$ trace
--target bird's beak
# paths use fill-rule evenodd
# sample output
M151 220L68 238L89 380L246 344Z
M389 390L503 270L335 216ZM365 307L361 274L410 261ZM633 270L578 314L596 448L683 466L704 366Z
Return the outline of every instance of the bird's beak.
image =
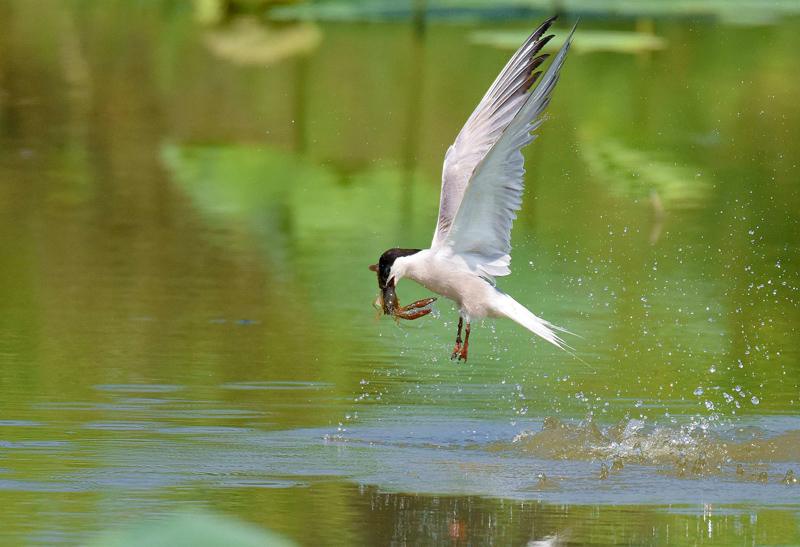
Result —
M388 281L386 286L381 288L381 294L376 300L374 304L376 308L380 305L385 315L395 315L396 311L400 306L395 291L395 284L394 277ZM376 264L369 267L369 271L377 272L380 266ZM379 278L379 285L380 283L380 276Z
M382 299L383 311L385 315L395 315L396 311L399 306L399 303L396 295L394 278L392 278L382 290Z

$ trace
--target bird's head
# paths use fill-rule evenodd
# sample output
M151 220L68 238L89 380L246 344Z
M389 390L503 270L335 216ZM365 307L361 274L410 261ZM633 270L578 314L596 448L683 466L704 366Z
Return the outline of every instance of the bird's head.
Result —
M396 259L412 255L420 251L419 249L403 249L395 248L388 250L381 255L378 264L374 264L369 267L370 271L377 272L378 282L381 292L376 300L376 307L382 308L384 314L389 315L395 315L396 311L400 306L395 290L396 283L402 276L398 274L395 264Z

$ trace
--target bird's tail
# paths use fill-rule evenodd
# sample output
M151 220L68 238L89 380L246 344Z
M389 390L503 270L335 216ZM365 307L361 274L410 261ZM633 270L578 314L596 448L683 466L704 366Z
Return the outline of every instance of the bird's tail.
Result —
M498 304L498 310L502 316L511 319L552 344L570 353L569 349L571 349L557 333L557 331L565 332L571 334L564 329L556 326L547 321L536 316L525 307L507 294L498 290L501 295Z

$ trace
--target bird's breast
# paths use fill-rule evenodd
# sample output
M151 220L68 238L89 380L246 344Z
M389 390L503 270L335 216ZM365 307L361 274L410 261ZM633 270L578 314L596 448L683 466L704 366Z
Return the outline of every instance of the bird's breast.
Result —
M408 270L408 277L429 290L455 302L463 313L471 317L478 318L492 316L490 296L488 293L495 291L494 287L475 273L451 261L431 259Z

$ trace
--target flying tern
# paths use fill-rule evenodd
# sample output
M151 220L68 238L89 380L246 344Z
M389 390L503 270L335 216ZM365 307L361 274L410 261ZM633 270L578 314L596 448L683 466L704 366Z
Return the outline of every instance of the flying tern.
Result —
M438 220L430 249L391 249L382 254L378 263L369 268L377 274L380 291L374 305L385 314L406 319L416 319L430 313L435 298L428 298L401 308L394 288L401 279L407 278L456 303L460 314L456 342L452 357L467 360L471 321L486 317L511 319L558 347L565 350L565 343L556 332L564 330L539 317L495 286L495 278L510 274L510 234L517 210L521 208L523 190L524 160L521 149L534 141L537 135L533 134L545 120L542 115L549 102L572 39L574 28L537 85L533 87L541 73L535 71L550 55L538 54L553 36L545 34L557 17L552 17L532 33L510 60L484 96L445 155ZM464 321L466 325L465 338L461 337Z

